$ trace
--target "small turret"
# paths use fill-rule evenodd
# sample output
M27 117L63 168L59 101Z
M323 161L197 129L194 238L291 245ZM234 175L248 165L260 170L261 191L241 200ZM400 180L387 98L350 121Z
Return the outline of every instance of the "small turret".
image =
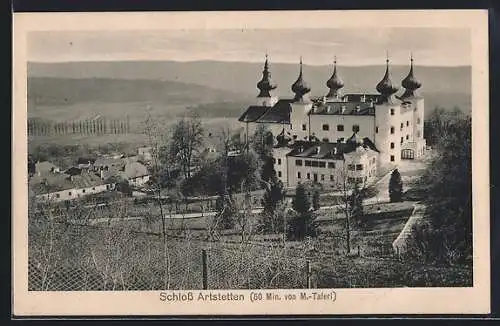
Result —
M291 88L292 90L295 94L295 98L293 99L297 100L295 101L302 100L304 95L310 92L311 90L308 84L303 80L302 61L302 56L300 59L300 70L299 75L296 81L292 84Z
M380 103L384 103L391 102L392 95L397 92L399 88L393 85L391 80L390 78L389 63L389 59L387 56L386 63L386 69L385 74L382 80L377 84L376 89L381 95L380 99Z
M405 87L405 92L401 97L401 99L403 99L414 96L415 95L415 91L421 87L422 86L421 82L416 79L413 72L413 57L411 54L410 61L410 70L407 76L402 80L402 85L404 89Z
M334 62L334 68L332 76L328 80L326 83L327 87L330 89L328 94L325 96L328 98L339 98L339 90L344 87L344 84L341 78L338 76L337 71L337 66L336 64L337 62L335 57Z
M257 97L261 98L262 97L268 98L271 97L270 91L271 91L277 88L276 84L272 83L271 78L271 74L269 70L268 56L266 53L266 58L262 75L263 75L261 80L257 83L257 87L260 91L260 92Z

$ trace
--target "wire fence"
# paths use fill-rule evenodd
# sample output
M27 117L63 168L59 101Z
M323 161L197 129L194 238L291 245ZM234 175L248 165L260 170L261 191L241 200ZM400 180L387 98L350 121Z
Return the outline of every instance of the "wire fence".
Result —
M188 238L163 240L162 236L141 234L126 228L100 228L51 222L45 221L30 222L29 239L29 254L28 287L30 291L95 291L146 290L228 289L305 288L309 283L308 262L302 249L291 250L281 245L263 245L247 243L240 244L215 242L210 243Z

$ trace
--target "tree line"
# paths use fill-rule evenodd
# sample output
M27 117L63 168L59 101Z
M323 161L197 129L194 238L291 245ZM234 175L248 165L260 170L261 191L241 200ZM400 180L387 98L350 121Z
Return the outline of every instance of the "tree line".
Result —
M69 134L90 135L119 134L125 134L130 132L130 124L128 118L126 120L116 119L89 119L85 120L57 122L53 121L36 119L28 119L27 126L28 136L44 136L65 135Z

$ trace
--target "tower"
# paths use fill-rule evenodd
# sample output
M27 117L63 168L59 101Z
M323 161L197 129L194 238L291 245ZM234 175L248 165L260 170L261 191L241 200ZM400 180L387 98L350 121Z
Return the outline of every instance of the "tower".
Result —
M344 84L341 78L338 76L337 71L337 65L336 56L334 59L334 69L331 77L327 80L326 85L329 89L329 91L327 95L326 96L327 99L332 100L339 100L340 98L340 94L339 90L344 87Z
M257 87L260 91L257 97L257 105L262 106L273 106L277 102L277 98L271 95L271 91L277 88L278 86L271 81L271 74L269 68L268 56L266 53L266 57L264 67L262 74L262 79L257 83Z
M396 103L394 95L399 89L393 85L390 76L389 59L387 55L386 62L386 68L385 73L381 81L376 86L376 90L381 94L375 108L375 144L380 153L379 160L379 164L383 165L388 164L392 164L396 165L400 162L401 156L401 134L399 126L401 120L400 103Z
M310 133L309 114L312 108L312 103L309 98L308 94L311 90L308 84L304 81L303 72L302 58L301 56L300 61L299 75L296 81L292 84L291 89L295 95L292 103L291 104L291 113L290 117L291 129L292 134L297 136L297 138L302 140L309 139Z
M424 137L424 98L415 93L417 89L421 88L422 84L414 75L413 55L410 55L410 69L408 75L403 79L401 84L405 91L401 98L403 101L411 102L413 109L413 140L416 144L415 149L415 157L418 157L424 154L426 143Z

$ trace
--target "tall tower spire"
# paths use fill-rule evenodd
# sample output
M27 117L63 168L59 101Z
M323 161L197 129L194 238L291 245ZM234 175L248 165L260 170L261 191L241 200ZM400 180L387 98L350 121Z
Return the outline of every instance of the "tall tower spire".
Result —
M268 98L271 97L270 91L274 90L277 86L271 81L271 74L269 68L268 58L268 54L266 52L265 59L264 68L262 74L262 79L257 83L257 87L260 91L257 97L264 97Z
M422 86L421 82L416 79L414 75L413 68L413 63L414 61L412 53L410 53L410 70L407 76L402 80L402 85L404 89L405 87L405 92L401 97L402 99L414 96L415 95L415 91L421 87Z
M299 75L296 81L292 84L291 88L292 90L295 94L295 100L299 100L302 99L305 94L309 93L311 89L310 88L308 84L303 80L303 72L302 55L300 58L300 66Z
M388 53L387 51L386 58L386 70L384 76L381 81L377 84L376 89L381 95L380 103L381 102L382 103L391 101L391 98L393 94L397 92L399 88L393 85L391 79L390 80L389 59Z
M343 89L344 84L342 80L337 74L337 63L336 56L334 56L334 62L333 73L326 83L327 87L330 89L328 94L325 96L328 98L338 98L339 96L339 91L342 87Z

